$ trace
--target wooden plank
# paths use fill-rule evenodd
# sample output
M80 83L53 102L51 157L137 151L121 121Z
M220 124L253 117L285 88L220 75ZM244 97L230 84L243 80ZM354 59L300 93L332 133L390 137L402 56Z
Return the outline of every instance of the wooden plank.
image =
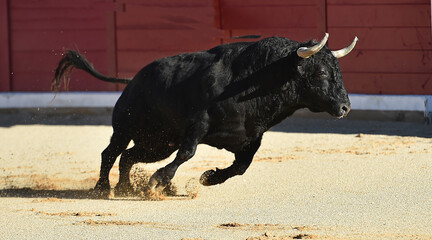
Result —
M106 11L106 57L107 71L107 75L114 77L118 76L117 75L117 47L116 16L116 12L114 11ZM105 0L109 3L115 3L115 0ZM117 84L116 86L116 90L118 90Z
M430 4L430 0L358 0L354 1L350 0L327 0L329 5L379 5L383 5L389 4L387 5L408 4L412 5L417 4Z
M353 50L350 54L339 61L343 73L344 72L380 73L421 73L428 74L432 73L432 50L418 51L405 51L401 50L397 51L387 50Z
M323 35L328 32L327 19L327 0L316 0L317 10L317 24L318 32L321 34L319 35Z
M221 0L213 0L214 16L213 15L214 21L214 26L218 29L223 29L222 20L222 5Z
M329 45L330 49L335 50L343 48L349 44L350 44L354 37L358 35L359 41L355 49L360 50L432 50L432 45L430 32L430 28L426 27L421 27L377 28L330 28L329 29L330 36Z
M45 10L47 9L35 10L27 9L21 10L11 9L11 30L29 30L33 29L46 30L57 30L62 31L70 29L104 29L104 24L100 24L105 22L105 15L103 11L87 10L74 10L74 11L66 9L54 10Z
M363 26L372 27L430 27L430 9L429 5L384 5L368 6L362 5L358 6L348 5L328 5L328 27L365 27Z
M51 75L49 72L41 73L27 72L29 73L19 72L13 72L14 80L13 78L12 87L13 91L18 91L22 92L29 91L41 91L45 92L50 91L50 84L51 86L50 80L51 80L53 76L52 72Z
M64 9L66 8L58 9L48 9L44 8L40 9L22 9L16 8L18 9L11 9L12 14L11 15L11 20L17 21L32 20L48 20L59 19L59 20L63 19L78 20L82 19L83 20L101 19L105 18L104 11L102 11L91 9Z
M31 31L13 31L11 38L13 42L13 51L36 51L59 52L61 53L63 49L76 49L84 52L90 50L97 50L101 51L106 49L105 30L90 30L86 29L78 30L67 30L63 31L55 30L41 30L35 29ZM32 41L27 40L32 38Z
M14 9L67 9L71 10L76 9L89 9L93 8L93 9L98 6L98 3L105 3L105 1L103 0L80 0L68 1L48 0L39 0L35 1L11 1L11 8Z
M10 58L10 40L9 11L8 0L0 0L0 91L11 91Z
M400 73L396 74L388 73L353 73L345 72L343 75L345 87L349 93L379 94L405 94L428 95L432 94L432 74L420 74Z
M212 47L220 42L219 38L215 37L219 31L215 31L210 29L206 31L188 30L153 30L149 31L137 30L122 30L118 29L118 49L123 50L161 50L165 51L170 50L176 51L181 50L193 51L204 50Z
M125 3L130 6L157 6L166 8L177 7L209 7L213 5L213 1L193 0L182 1L164 0L148 0L144 1L140 0L119 0L116 2Z
M277 28L279 29L234 29L227 31L224 37L224 43L234 42L249 41L256 41L263 38L275 36L288 38L292 40L303 42L304 41L308 41L312 39L319 39L323 37L318 33L317 28L295 28L283 29ZM245 36L248 35L259 35L262 37L258 39L232 39L231 37Z
M147 7L137 6L133 8L126 4L126 13L118 13L117 26L120 29L192 29L201 29L215 26L215 18L214 20L215 11L213 7L209 8L197 8L199 9L183 7L172 8L152 7Z
M242 0L221 0L222 5L225 7L238 7L259 6L303 6L307 5L311 6L315 6L316 3L315 0L292 0L288 1L284 0L265 0L267 1L259 0L250 0L246 1Z
M284 28L315 27L317 26L317 12L315 6L277 7L268 7L265 6L261 7L223 7L222 12L222 24L225 29L243 29L266 28Z

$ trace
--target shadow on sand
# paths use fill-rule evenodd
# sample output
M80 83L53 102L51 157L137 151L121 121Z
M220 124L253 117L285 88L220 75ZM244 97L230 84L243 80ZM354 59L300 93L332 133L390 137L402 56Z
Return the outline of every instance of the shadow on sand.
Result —
M270 129L273 131L284 132L291 133L324 133L347 134L370 134L377 135L400 136L406 136L419 137L432 138L432 126L422 122L404 121L359 120L355 118L349 117L348 118L339 120L328 117L322 113L319 118L299 117L294 117L288 118L279 124Z
M326 133L349 134L372 134L400 136L432 137L432 126L424 124L423 112L399 112L377 111L363 111L355 110L351 111L347 118L337 120L326 113L312 113L304 109L298 111L270 130L274 131L300 133ZM50 125L99 125L111 126L111 118L112 108L81 108L79 109L18 109L0 110L0 127L11 127L17 125L31 125L35 124Z
M37 190L29 188L13 188L9 189L0 189L0 197L24 198L48 198L69 199L92 199L91 195L89 190Z
M144 197L144 198L137 193L129 196L117 197L112 196L108 197L104 197L96 196L92 194L91 190L39 190L28 188L10 188L8 189L0 189L0 198L28 198L53 199L78 200L89 199L100 200L123 201L144 201L167 200L188 200L193 199L197 196L194 195L190 196L191 195L178 194L172 189L164 190L162 194L158 194L154 196L148 196Z

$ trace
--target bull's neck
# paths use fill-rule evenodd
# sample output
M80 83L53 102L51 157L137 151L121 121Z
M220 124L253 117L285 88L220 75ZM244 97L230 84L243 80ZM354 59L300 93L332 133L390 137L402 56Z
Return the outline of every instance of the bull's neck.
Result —
M287 82L282 88L281 88L277 94L280 101L280 105L279 110L278 112L275 112L274 118L272 122L270 122L271 127L279 123L299 109L304 108L304 106L299 103L299 94L296 90L296 86L294 81Z
M292 114L297 110L304 107L300 103L299 95L300 95L298 84L298 77L296 74L296 62L297 56L287 56L276 61L258 70L255 70L251 80L258 83L255 90L260 93L259 96L253 99L253 104L255 107L254 114L257 120L265 125L269 128L280 122Z
M298 94L294 81L289 81L277 89L259 98L254 99L255 101L255 109L257 109L254 114L257 120L265 125L267 129L268 129L279 123L289 116L293 114L295 111L304 107L299 103Z

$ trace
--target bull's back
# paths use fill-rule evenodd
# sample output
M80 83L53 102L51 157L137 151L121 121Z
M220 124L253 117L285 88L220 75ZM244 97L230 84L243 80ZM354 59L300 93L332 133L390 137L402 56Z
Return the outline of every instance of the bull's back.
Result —
M138 95L146 103L147 107L155 111L166 111L171 113L168 117L173 117L174 112L178 118L186 118L192 113L208 106L223 92L225 88L232 81L231 66L234 57L240 51L239 44L227 44L216 47L207 51L181 54L156 60L145 67L135 76L133 89L131 89L131 94Z

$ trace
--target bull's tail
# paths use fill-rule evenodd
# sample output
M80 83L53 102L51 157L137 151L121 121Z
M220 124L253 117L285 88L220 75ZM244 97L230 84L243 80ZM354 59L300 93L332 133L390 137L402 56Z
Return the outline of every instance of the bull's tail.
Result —
M114 78L103 75L94 69L91 63L83 56L79 53L72 50L68 50L64 52L63 56L58 65L55 72L55 75L52 81L51 90L57 92L63 80L65 80L66 89L68 84L70 74L73 68L80 69L103 81L114 83L120 83L127 84L132 80L128 79Z

